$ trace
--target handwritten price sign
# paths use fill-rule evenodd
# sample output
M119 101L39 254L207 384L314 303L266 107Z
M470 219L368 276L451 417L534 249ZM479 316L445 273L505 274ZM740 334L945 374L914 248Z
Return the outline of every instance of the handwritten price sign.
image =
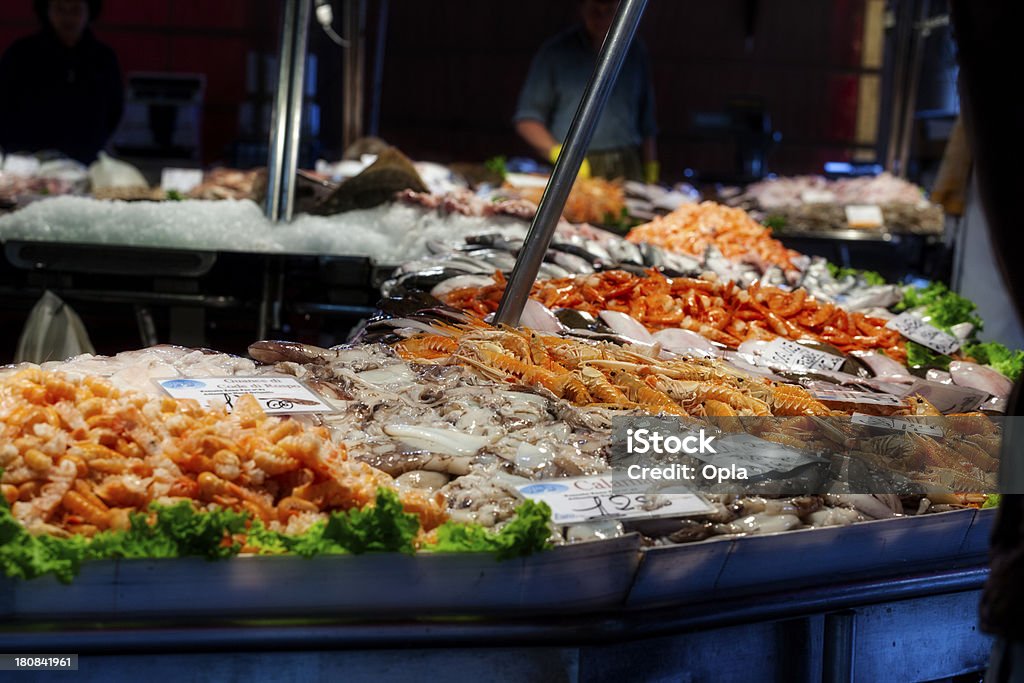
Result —
M791 369L836 371L843 365L845 359L836 355L810 348L792 341L779 338L777 338L765 346L759 360L767 365Z
M910 312L905 312L887 322L886 327L897 331L908 339L923 345L939 353L949 355L960 347L960 340L953 336L944 332Z
M703 498L695 494L673 493L651 493L651 483L625 480L617 475L613 483L611 476L576 477L535 482L516 487L527 498L546 503L551 507L553 521L561 526L608 518L619 519L633 519L690 516L709 513L713 509Z

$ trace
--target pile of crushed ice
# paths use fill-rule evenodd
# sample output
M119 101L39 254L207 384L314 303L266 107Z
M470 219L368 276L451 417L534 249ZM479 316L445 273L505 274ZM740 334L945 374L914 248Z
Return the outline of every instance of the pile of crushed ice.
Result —
M500 233L511 238L524 238L529 224L509 217L476 217L442 213L404 204L392 204L325 217L301 215L290 224L274 225L266 219L258 205L250 200L151 202L102 201L83 197L59 197L36 202L12 214L0 216L0 240L44 241L178 249L367 256L382 264L394 264L426 256L428 242L461 243L469 234Z

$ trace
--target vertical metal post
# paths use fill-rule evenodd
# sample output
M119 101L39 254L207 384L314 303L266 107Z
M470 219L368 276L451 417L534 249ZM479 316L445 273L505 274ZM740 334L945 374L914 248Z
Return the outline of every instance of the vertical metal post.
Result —
M379 136L379 130L383 74L389 7L389 0L379 0L378 4L377 31L374 55L374 69L371 96L371 105L367 133L371 136Z
M346 30L349 45L345 52L343 112L343 147L347 148L363 135L364 82L366 5L365 0L345 0L343 4Z
M282 169L282 206L281 218L290 222L294 209L294 199L299 150L301 145L301 129L305 91L305 73L308 37L312 0L297 0L297 8L295 20L294 41L288 111L288 135L284 165Z
M496 314L495 323L517 325L575 179L594 133L595 128L613 87L632 41L648 0L622 0L612 25L600 51L596 66L572 121L559 158L554 168Z
M270 132L267 189L265 208L265 215L272 221L277 221L280 216L281 183L287 137L289 90L290 92L294 39L294 29L298 0L284 0L282 10L282 24L279 48L277 85Z
M928 32L924 25L929 16L930 4L929 0L921 0L917 17L913 28L912 43L909 77L906 90L904 116L898 154L898 176L906 177L908 169L909 156L913 135L913 127L924 53Z
M823 660L822 683L853 683L855 676L856 612L850 610L825 615L824 629Z
M895 0L893 10L894 32L891 53L887 59L892 66L891 87L889 98L888 127L885 155L885 169L895 173L903 119L903 106L905 99L906 82L908 77L908 66L912 37L915 0Z

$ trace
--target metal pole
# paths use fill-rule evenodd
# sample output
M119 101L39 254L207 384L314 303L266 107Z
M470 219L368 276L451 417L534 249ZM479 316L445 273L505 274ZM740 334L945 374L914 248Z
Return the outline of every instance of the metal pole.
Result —
M598 121L614 85L643 13L647 0L622 0L610 30L602 46L596 66L572 121L560 156L556 163L496 314L495 323L517 325L577 174L588 148Z
M282 9L283 15L279 49L277 86L272 118L269 146L268 173L265 215L272 221L277 221L280 216L280 194L281 182L287 136L288 110L288 98L292 66L294 29L297 0L285 0Z
M824 624L823 666L822 677L823 683L852 683L855 679L856 629L856 612L852 610L843 611L825 615Z
M366 5L365 0L345 0L343 6L346 30L348 34L349 45L345 53L343 112L343 146L345 150L363 135L363 121L365 42Z
M389 6L389 0L379 0L378 5L377 32L375 45L374 64L374 71L371 96L371 104L368 131L368 135L375 137L379 135L379 125L382 91L383 69L384 63Z
M910 148L912 141L913 125L922 67L925 44L930 31L923 26L929 17L930 4L929 0L922 0L920 6L913 32L911 65L906 93L904 114L898 159L898 174L901 178L907 176Z
M291 221L294 209L296 174L299 150L301 146L301 128L305 90L305 68L306 64L308 31L310 19L312 0L298 0L298 4L295 22L294 40L289 111L287 151L285 155L285 162L282 172L282 218L286 221Z
M892 45L892 53L889 58L893 67L888 118L888 133L886 142L885 169L895 173L901 141L903 114L908 76L908 66L913 30L915 0L896 0L893 12L895 32Z

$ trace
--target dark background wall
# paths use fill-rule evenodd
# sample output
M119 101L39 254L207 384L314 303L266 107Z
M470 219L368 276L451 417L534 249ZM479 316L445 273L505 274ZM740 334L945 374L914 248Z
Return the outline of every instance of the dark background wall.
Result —
M94 32L117 52L123 72L142 71L202 73L206 75L206 104L203 114L202 145L204 160L208 164L228 158L228 147L237 137L240 104L246 99L246 64L250 50L275 53L279 33L277 15L279 2L271 0L107 0ZM3 0L0 4L0 50L4 50L15 39L36 30L37 24L30 0Z
M693 113L722 111L732 97L760 97L782 139L769 162L779 173L820 172L824 160L845 159L853 149L860 69L863 1L749 0L717 0L713 2L650 0L640 31L652 57L660 131L659 144L665 173L676 176L688 167L710 172L726 172L733 165L733 143L726 139L711 139L692 130ZM458 0L430 3L392 0L383 84L381 135L417 156L476 161L495 154L529 154L528 148L512 133L510 119L532 54L545 39L576 19L575 1L499 3Z
M678 179L686 167L712 173L729 171L733 163L733 142L726 138L713 139L693 129L693 113L721 111L733 97L760 98L783 139L768 161L773 171L788 173L820 171L823 161L848 158L853 149L864 0L717 0L713 2L651 0L640 31L652 57L660 129L659 142L665 176ZM534 51L545 39L575 20L575 0L538 0L513 3L472 0L391 0L383 77L381 135L415 157L442 161L482 160L497 154L530 154L512 130L510 121L519 89ZM273 53L278 39L277 12L280 3L273 0L108 0L96 33L118 51L124 71L197 71L207 75L207 103L203 124L204 161L225 160L227 150L238 134L239 105L245 100L246 58L251 50ZM341 150L341 52L311 27L311 47L319 56L318 101L322 109L322 144L327 157L337 157ZM0 15L0 50L35 26L30 0L4 0ZM372 63L376 2L369 0L367 66Z

